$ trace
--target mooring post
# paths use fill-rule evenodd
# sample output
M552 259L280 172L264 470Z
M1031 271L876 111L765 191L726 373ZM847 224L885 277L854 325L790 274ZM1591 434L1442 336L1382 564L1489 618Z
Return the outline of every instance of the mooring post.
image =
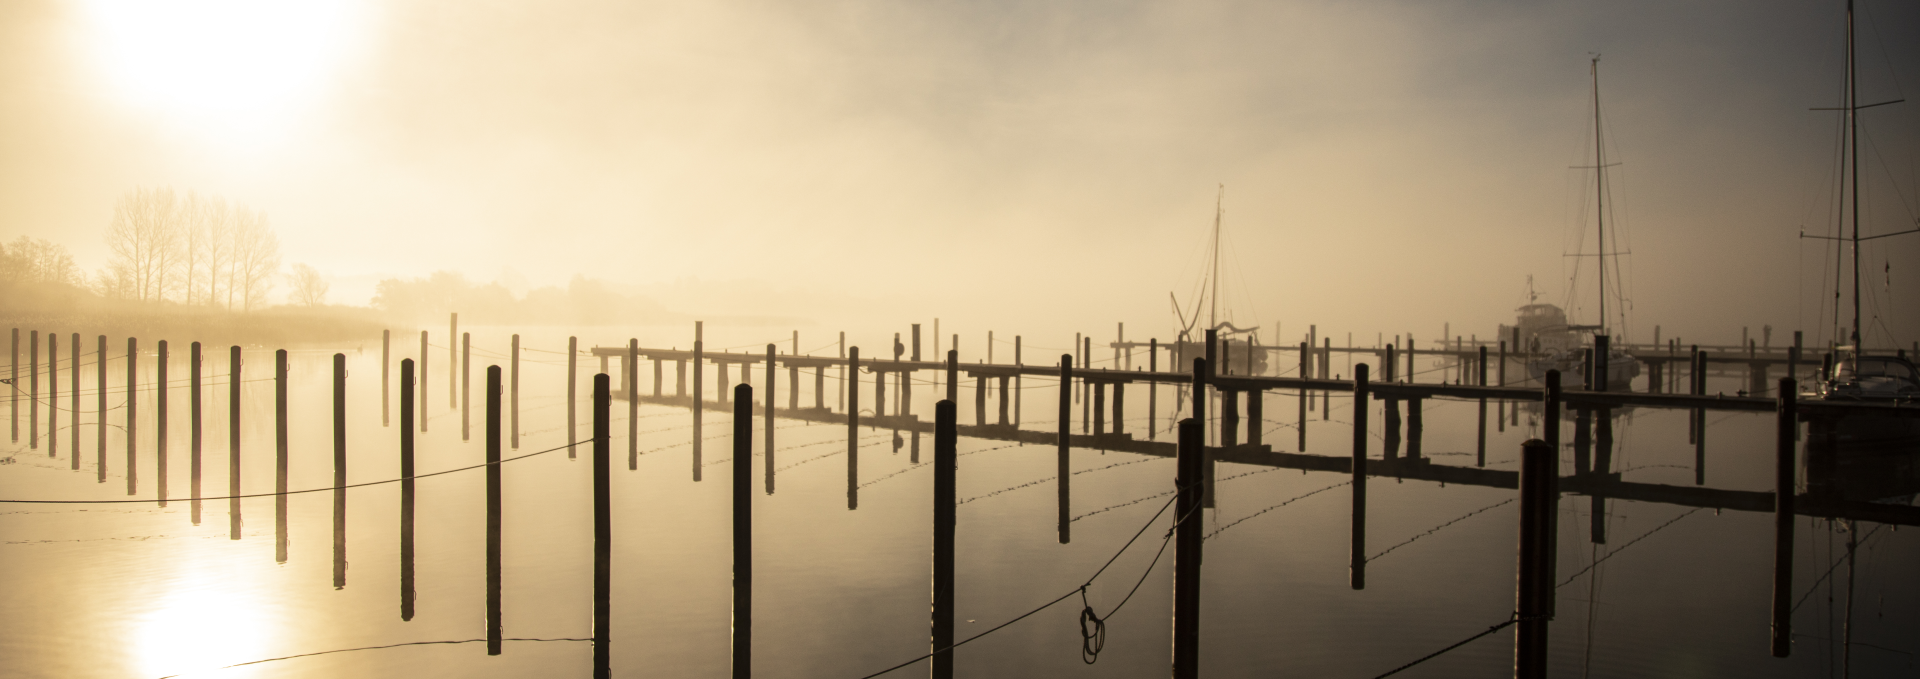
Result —
M656 356L651 358L652 370L652 396L660 399L663 395L663 382L664 372L661 358Z
M138 360L137 339L129 336L127 344L126 418L125 431L127 444L126 461L127 495L131 496L136 494L137 486L137 405L139 400L137 394ZM77 354L74 362L77 370ZM78 404L77 393L74 402ZM101 415L104 419L104 410Z
M487 599L486 610L488 655L500 655L503 649L502 590L502 525L501 409L502 372L498 364L487 368L485 395L486 439L487 545Z
M1555 518L1548 521L1547 526L1549 536L1546 557L1548 561L1547 570L1549 582L1553 581L1557 572L1557 560L1558 528L1557 509L1560 497L1559 488L1559 452L1561 445L1560 427L1562 402L1562 378L1559 370L1549 370L1543 376L1542 434L1545 442L1553 452L1548 459L1553 469L1549 475L1551 482L1550 499L1554 508ZM1548 616L1556 615L1557 600L1550 591L1545 601Z
M287 562L289 537L288 532L289 447L287 388L288 366L286 350L280 349L275 352L275 431L276 471L275 502L276 546L276 563Z
M1355 366L1354 383L1355 398L1353 411L1351 475L1351 516L1350 585L1353 590L1361 590L1365 588L1366 544L1366 489L1369 439L1368 420L1370 405L1369 365L1362 363Z
M1705 408L1694 408L1692 415L1692 439L1695 449L1695 475L1696 485L1705 485L1706 440L1707 421ZM1696 347L1694 351L1693 390L1694 395L1705 395L1706 391L1708 356Z
M57 457L60 407L58 400L59 378L58 363L59 337L58 333L48 333L48 376L49 380L48 413L48 458ZM78 392L73 395L76 407L78 403ZM104 483L104 469L100 481ZM104 373L104 362L99 368ZM105 411L101 412L103 421ZM78 360L75 364L77 373Z
M1423 406L1424 398L1416 397L1407 400L1407 415L1406 420L1407 442L1407 456L1410 460L1422 457L1424 425L1423 420Z
M950 679L953 675L953 651L955 628L955 580L957 509L957 422L956 403L950 399L936 403L935 453L934 458L932 588L931 650L933 654L930 676L936 679Z
M814 395L814 409L823 411L827 410L824 404L824 366L816 365L814 368L815 384Z
M1497 370L1497 385L1503 387L1507 386L1507 378L1506 374L1507 368L1507 340L1500 340ZM1507 400L1503 398L1496 401L1496 415L1497 431L1502 432L1506 431L1507 411Z
M415 443L413 433L415 365L414 359L403 359L400 364L401 372L400 399L400 469L401 501L400 524L400 604L402 621L410 621L414 616L415 583L414 576L415 544L414 508L415 496Z
M789 381L789 386L787 392L788 410L799 410L799 396L800 370L798 365L789 361L787 365ZM790 356L798 356L797 352ZM656 378L656 393L658 383ZM769 382L770 386L772 381L770 376Z
M346 419L346 358L344 353L336 353L333 357L332 403L333 415L332 429L333 437L333 580L336 590L346 586L346 527L347 511L346 498L347 472Z
M1254 389L1247 392L1247 444L1254 446L1263 445L1264 389ZM1118 413L1115 420L1119 419Z
M1125 434L1124 421L1124 381L1116 381L1112 383L1113 392L1112 397L1112 434Z
M241 536L242 519L241 514L241 457L240 452L242 357L242 348L234 344L230 349L229 398L229 490L230 540L239 540Z
M975 375L975 404L976 426L983 426L987 425L986 416L986 406L987 384L985 375Z
M190 401L190 511L192 525L199 525L201 517L202 440L201 350L201 345L197 341L190 344L190 383L189 387Z
M766 393L764 397L764 434L765 492L770 495L774 492L775 445L776 399L777 390L776 383L776 346L770 342L767 346L766 367ZM796 385L790 384L789 395L797 392Z
M1057 485L1059 509L1057 519L1058 540L1062 545L1070 542L1070 519L1068 507L1070 476L1070 437L1073 373L1074 358L1071 354L1062 354L1060 362L1060 386L1057 431Z
M593 658L595 679L611 679L610 660L611 578L612 528L611 524L610 383L608 374L600 373L593 376L593 433L592 443L594 510L594 587Z
M695 321L696 338L694 342L692 364L692 384L693 388L692 409L692 477L695 482L702 480L703 414L703 400L702 365L704 361L704 348L703 343L704 321Z
M748 383L734 386L733 458L732 463L732 561L733 575L731 676L735 679L748 679L751 675L753 560L751 474L753 426L753 389ZM771 402L773 393L767 393L769 430L772 421ZM770 358L775 348L771 342L767 348ZM772 365L770 360L768 370L771 376Z
M20 336L18 328L12 328L11 336L9 369L10 377L8 381L8 385L15 385L10 390L11 441L17 443L19 439L19 419L18 396L20 391L17 387L19 382L18 367Z
M382 334L381 374L382 378L382 427L389 427L391 381L390 372L391 350L391 329L383 329Z
M997 424L1004 427L1009 425L1009 385L1011 380L1008 375L999 375L998 380L998 415Z
M578 341L576 336L570 336L568 340L566 389L567 393L567 422L566 439L570 444L575 441L578 433L576 415L577 379ZM574 446L568 445L568 459L576 459L577 453Z
M159 507L166 507L169 491L168 428L168 394L170 387L168 376L169 353L167 340L160 340L157 344L156 415L157 497ZM78 372L77 367L74 372L76 419L78 415ZM76 461L78 457L78 423L76 420L73 452ZM79 336L76 332L74 336L75 347L74 356L79 357Z
M847 434L847 505L849 510L856 510L858 502L858 431L860 410L858 405L859 363L859 350L857 346L847 348L846 380L842 380L846 390Z
M1556 508L1551 498L1554 450L1543 441L1530 440L1523 444L1519 499L1520 505L1516 599L1515 679L1542 679L1547 676L1548 630L1550 616L1548 600L1555 595L1550 569L1549 552L1554 549L1549 526L1556 518Z
M879 368L882 364L880 360L875 360L873 372L875 376L875 401L873 406L876 418L884 418L886 414L886 388L887 374Z
M1487 432L1487 399L1483 397L1478 399L1477 467L1485 467ZM1487 387L1487 347L1481 344L1478 348L1478 360L1476 366L1476 372L1477 386Z
M30 331L29 358L29 438L30 448L38 449L39 359L39 330ZM104 374L104 364L100 374ZM104 348L102 353L104 357Z
M72 470L78 470L80 454L80 406L81 380L78 359L81 354L81 336L75 332L71 337L72 354L75 363L70 373L71 394L74 406L69 414L69 424L73 432L70 438L70 465ZM159 390L159 394L164 405L164 390ZM102 372L98 366L95 372ZM162 453L164 453L164 444L162 444ZM162 379L161 384L166 383Z
M461 410L462 432L462 441L469 441L470 405L470 389L471 385L470 368L470 333L460 333L459 373L459 401L458 406Z
M422 330L420 334L420 341L419 362L417 369L419 381L418 389L419 393L419 407L418 416L420 432L427 432L429 425L429 407L430 393L428 388L429 374L428 358L430 345L428 331Z
M1147 386L1149 397L1149 417L1148 436L1149 440L1154 440L1157 433L1157 381L1148 381ZM1149 372L1157 374L1157 356L1158 349L1157 338L1150 338L1150 349L1148 354Z
M1772 600L1771 652L1774 657L1787 658L1791 652L1792 632L1791 628L1795 513L1795 495L1797 490L1795 441L1798 433L1797 398L1797 382L1793 377L1779 379L1777 403L1776 461L1774 573Z
M1220 445L1229 449L1238 446L1239 428L1241 424L1241 419L1239 409L1239 391L1232 389L1220 389L1221 406Z
M1199 654L1200 571L1202 559L1203 523L1199 519L1203 480L1203 432L1201 423L1194 417L1179 422L1175 514L1175 558L1173 619L1172 678L1177 679L1197 679ZM1196 369L1204 369L1204 359L1198 359Z
M1610 390L1610 376L1609 369L1611 336L1599 335L1594 338L1594 346L1592 352L1593 390L1603 392Z
M958 364L957 350L949 349L946 356L946 400L957 402L958 380L957 368Z
M637 470L638 444L638 422L637 373L638 351L637 338L630 338L627 352L622 364L623 381L626 386L625 396L628 403L628 415L629 471Z
M516 451L519 447L519 416L520 354L520 336L516 333L511 336L509 395L510 447Z
M1092 431L1096 437L1106 434L1106 382L1090 382L1089 387L1092 392Z

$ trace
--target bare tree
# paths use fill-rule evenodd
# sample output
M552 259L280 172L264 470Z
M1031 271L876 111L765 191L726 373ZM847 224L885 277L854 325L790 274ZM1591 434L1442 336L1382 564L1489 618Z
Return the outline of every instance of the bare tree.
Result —
M0 245L0 281L51 283L75 285L82 283L82 278L70 255L63 246L45 240L32 238L22 235L10 245Z
M224 198L211 197L203 204L206 230L201 256L204 261L204 291L203 303L212 306L220 304L225 297L225 292L231 289L230 279L233 248L233 212Z
M330 285L316 269L304 263L296 263L292 268L290 275L294 302L308 307L324 305Z
M269 226L264 212L239 206L234 212L232 235L232 262L229 267L228 292L228 307L232 308L234 295L237 291L243 311L250 311L253 306L263 304L280 264L279 241Z
M173 288L181 241L180 228L181 205L174 191L164 187L155 189L140 188L123 195L115 204L114 215L107 234L108 245L114 257L115 272L124 275L133 299L160 301Z

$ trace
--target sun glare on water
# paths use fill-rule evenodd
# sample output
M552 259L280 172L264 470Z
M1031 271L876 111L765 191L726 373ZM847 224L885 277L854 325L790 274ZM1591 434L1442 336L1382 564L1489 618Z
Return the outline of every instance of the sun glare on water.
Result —
M365 29L358 3L343 0L313 1L243 0L84 0L90 26L85 45L110 80L114 93L148 114L166 114L200 132L229 138L281 129L321 96Z
M275 634L274 616L265 602L251 599L235 588L231 580L208 579L203 581L183 583L165 598L157 608L140 616L134 628L131 650L137 667L148 677L173 676L189 677L206 676L224 666L263 659Z

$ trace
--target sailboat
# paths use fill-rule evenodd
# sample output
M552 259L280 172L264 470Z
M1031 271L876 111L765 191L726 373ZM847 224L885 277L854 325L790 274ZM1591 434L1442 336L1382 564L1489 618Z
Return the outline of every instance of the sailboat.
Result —
M1587 374L1587 348L1605 351L1605 381L1590 380L1603 390L1628 389L1632 380L1641 373L1641 363L1624 350L1611 346L1607 310L1607 293L1606 186L1606 167L1601 123L1596 54L1591 63L1592 89L1594 105L1596 218L1598 278L1599 323L1591 325L1566 324L1564 312L1557 307L1535 304L1530 293L1529 304L1520 308L1520 327L1537 327L1541 330L1533 336L1533 357L1528 363L1528 371L1538 381L1550 370L1557 370L1564 374ZM1609 338L1606 343L1597 338Z
M1180 369L1190 366L1193 359L1206 356L1205 329L1215 330L1218 338L1225 340L1241 339L1246 351L1259 346L1259 328L1241 328L1228 321L1220 320L1219 298L1220 262L1224 208L1224 185L1220 185L1217 197L1215 217L1211 234L1208 270L1199 295L1194 298L1192 311L1183 310L1176 295L1168 293L1180 328L1175 346L1175 366ZM1250 355L1235 352L1228 363L1215 368L1220 374L1263 374L1266 370L1268 352L1252 350ZM1206 327L1198 328L1200 305L1204 302L1207 308Z
M1852 324L1846 343L1835 346L1835 355L1809 395L1819 400L1911 405L1920 404L1920 372L1906 356L1867 354L1862 333L1860 251L1861 241L1920 232L1920 228L1862 238L1860 231L1858 127L1858 110L1903 101L1897 100L1865 105L1858 105L1853 3L1849 1L1847 13L1847 65L1845 106L1815 110L1838 110L1846 112L1846 180L1850 181L1850 236L1810 236L1802 232L1801 238L1843 241L1852 256ZM1884 445L1909 450L1920 441L1920 418L1857 414L1811 419L1809 448L1826 449L1849 448L1855 452Z

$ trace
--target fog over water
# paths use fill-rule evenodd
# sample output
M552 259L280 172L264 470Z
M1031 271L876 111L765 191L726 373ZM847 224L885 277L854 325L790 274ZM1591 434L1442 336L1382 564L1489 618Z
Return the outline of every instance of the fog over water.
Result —
M1201 276L1219 185L1225 184L1226 298L1238 325L1283 323L1283 342L1312 322L1344 333L1491 334L1523 300L1529 274L1546 300L1593 318L1592 282L1572 287L1574 253L1592 253L1591 176L1592 150L1591 53L1598 53L1615 216L1631 308L1624 335L1736 343L1740 327L1806 330L1811 344L1831 335L1832 250L1796 235L1834 231L1836 120L1843 73L1844 4L1833 2L1665 4L1337 3L696 3L688 4L351 2L269 9L222 3L29 2L0 8L0 221L7 233L61 242L89 275L109 265L104 234L117 196L146 185L223 196L269 214L288 263L309 263L332 283L331 303L367 305L379 280L448 271L522 291L589 276L683 314L793 317L830 326L883 309L975 327L1059 334L1129 320L1143 334L1169 325L1168 291L1188 303ZM1911 229L1920 207L1920 105L1905 103L1863 111L1863 233ZM1861 4L1860 103L1900 99L1920 80L1920 11L1897 2ZM1907 344L1920 332L1913 296L1920 236L1875 240L1866 253L1870 338Z

